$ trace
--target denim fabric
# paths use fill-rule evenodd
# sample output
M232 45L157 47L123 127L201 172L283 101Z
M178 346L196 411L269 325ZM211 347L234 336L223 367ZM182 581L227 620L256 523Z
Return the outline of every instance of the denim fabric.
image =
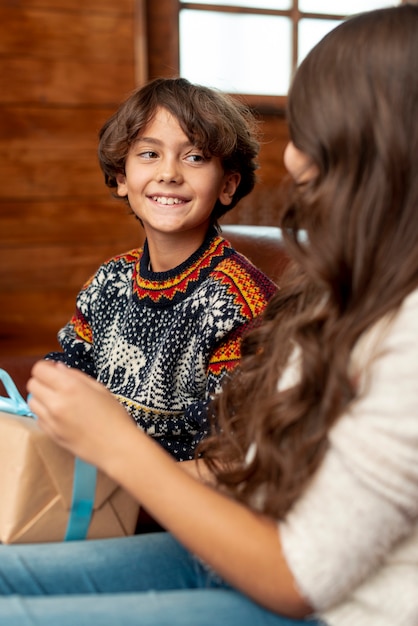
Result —
M237 626L318 626L319 622L291 620L272 614L231 588L195 558L166 532L125 538L50 544L0 546L0 625L11 626L89 626L96 623L102 626L187 626Z

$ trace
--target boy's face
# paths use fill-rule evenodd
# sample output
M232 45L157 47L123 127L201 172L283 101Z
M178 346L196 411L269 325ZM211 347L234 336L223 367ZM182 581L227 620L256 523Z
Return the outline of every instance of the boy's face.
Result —
M211 213L218 198L224 205L229 205L240 179L239 174L225 174L219 158L213 157L206 160L201 151L192 145L175 118L165 108L159 108L151 122L146 126L129 151L125 166L125 174L117 175L118 189L118 196L128 196L130 206L143 224L150 248L151 255L157 242L174 246L180 241L192 254L201 244L206 234L211 218Z

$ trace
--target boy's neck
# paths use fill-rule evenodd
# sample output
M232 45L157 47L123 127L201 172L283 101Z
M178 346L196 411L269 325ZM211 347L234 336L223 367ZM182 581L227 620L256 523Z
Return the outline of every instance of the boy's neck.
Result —
M147 240L150 259L150 269L154 272L164 272L169 271L180 265L189 259L201 246L206 238L207 232L196 233L193 231L186 231L183 233L159 233L158 236L147 236Z

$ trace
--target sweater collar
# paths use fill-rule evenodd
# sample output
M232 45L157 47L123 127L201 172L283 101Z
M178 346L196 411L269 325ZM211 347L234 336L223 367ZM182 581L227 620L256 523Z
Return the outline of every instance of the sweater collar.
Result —
M215 227L211 227L208 232L203 243L186 261L171 270L163 272L154 272L150 269L150 261L148 245L146 240L142 253L135 266L133 281L136 294L141 300L145 300L161 306L168 306L182 300L190 294L195 288L201 284L217 264L226 257L235 252L228 242L219 235Z

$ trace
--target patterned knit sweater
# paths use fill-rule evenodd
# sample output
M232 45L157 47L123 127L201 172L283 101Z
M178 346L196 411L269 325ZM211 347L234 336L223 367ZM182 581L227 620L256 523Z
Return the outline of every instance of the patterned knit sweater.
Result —
M241 336L253 323L277 288L265 275L231 247L229 243L211 229L201 247L183 264L167 272L151 272L147 241L142 249L136 249L111 259L100 267L96 273L84 286L77 298L76 311L70 322L57 334L63 351L48 354L45 358L62 361L89 374L104 383L127 409L140 427L153 437L179 461L193 458L195 446L208 429L206 409L210 396L219 391L222 379L239 361Z

